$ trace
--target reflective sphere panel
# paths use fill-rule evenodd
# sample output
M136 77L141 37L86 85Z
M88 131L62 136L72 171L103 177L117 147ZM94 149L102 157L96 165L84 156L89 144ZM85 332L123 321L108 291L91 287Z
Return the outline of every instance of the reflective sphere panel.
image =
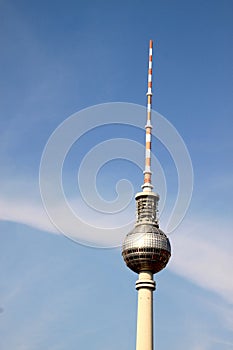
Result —
M166 235L160 229L153 225L149 224L141 224L143 225L138 225L127 235L123 244L122 250L122 254L125 262L130 269L137 273L144 270L150 271L154 273L158 272L164 268L167 264L171 255L171 248L170 243Z

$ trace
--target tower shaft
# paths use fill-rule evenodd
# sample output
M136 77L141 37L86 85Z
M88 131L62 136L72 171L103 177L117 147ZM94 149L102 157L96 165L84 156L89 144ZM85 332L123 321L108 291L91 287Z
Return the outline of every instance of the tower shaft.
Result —
M155 289L155 283L153 279L153 273L144 271L139 273L139 278L136 283L136 288L138 291L138 299L137 322L137 331L136 350L153 350L153 292Z

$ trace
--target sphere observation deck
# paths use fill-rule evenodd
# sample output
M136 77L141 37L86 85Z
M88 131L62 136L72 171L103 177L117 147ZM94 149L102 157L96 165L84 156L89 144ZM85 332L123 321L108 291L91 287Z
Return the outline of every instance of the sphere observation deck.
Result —
M137 273L144 271L149 271L154 274L162 270L167 264L171 255L171 248L169 240L163 231L159 229L157 217L157 204L159 199L158 195L152 192L148 193L142 192L136 195L137 207L137 220L134 229L128 233L123 243L122 250L122 255L127 266L132 270Z

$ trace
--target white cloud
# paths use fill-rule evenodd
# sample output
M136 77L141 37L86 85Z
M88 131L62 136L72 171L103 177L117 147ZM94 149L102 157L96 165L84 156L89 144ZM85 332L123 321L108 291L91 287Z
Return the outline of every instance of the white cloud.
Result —
M113 215L111 214L99 212L89 207L80 199L68 201L69 203L64 199L62 203L53 198L47 206L49 209L50 220L42 203L24 199L20 200L18 195L17 200L2 198L0 200L0 220L5 221L9 221L21 223L35 228L41 230L53 233L63 232L67 236L75 241L89 246L110 248L108 247L116 247L120 245L127 232L131 229L133 212L130 208L126 208L126 212L119 212ZM131 213L130 217L125 213Z
M185 220L174 235L172 235L173 257L172 261L169 266L171 270L198 285L202 287L218 294L228 302L228 303L233 304L233 281L232 277L233 257L230 247L232 247L233 239L230 233L230 224L220 222L197 220L198 219L190 221Z
M0 201L0 221L8 221L20 223L33 227L40 230L49 232L54 233L58 233L55 227L50 221L43 207L37 204L33 203L29 203L26 201L15 199L17 200L1 198Z
M206 221L195 218L185 220L171 237L172 247L172 259L169 265L170 270L184 277L197 285L210 291L216 293L229 303L233 305L233 280L232 278L233 256L230 248L233 243L233 238L230 234L230 224L211 221ZM4 199L0 199L0 220L16 222L31 226L44 231L54 233L58 233L58 231L50 221L42 205L34 202L28 202L25 200ZM88 231L90 226L87 226L85 233L76 226L71 229L79 232L81 240L87 234L87 238L92 238L93 232ZM104 240L106 235L106 230L100 238L100 242ZM92 222L90 224L94 225L96 219L91 217ZM115 238L108 237L108 242Z

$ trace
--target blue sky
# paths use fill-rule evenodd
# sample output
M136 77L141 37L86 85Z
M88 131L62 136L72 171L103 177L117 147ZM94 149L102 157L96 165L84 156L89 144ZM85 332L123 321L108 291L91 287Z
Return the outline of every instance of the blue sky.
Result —
M155 331L155 348L162 350L229 350L233 348L232 211L232 102L232 0L214 1L107 1L0 1L1 85L0 115L1 153L0 238L1 242L0 269L2 279L0 291L0 348L4 350L75 349L116 350L134 349L135 345L137 293L134 286L137 276L126 268L122 260L120 248L99 249L77 243L58 233L47 217L40 197L39 180L39 169L42 153L49 138L56 128L76 112L80 130L86 130L88 125L98 121L95 111L90 113L91 121L83 119L79 112L86 108L104 103L123 102L146 106L147 57L149 39L154 39L153 108L167 119L176 128L186 144L193 164L194 178L193 196L187 213L181 224L169 235L173 249L173 255L167 269L155 276L157 287L154 297ZM84 207L77 181L77 171L86 154L104 141L119 138L136 141L143 144L144 134L133 119L131 125L125 125L114 115L116 125L111 124L113 117L109 116L109 124L86 132L70 149L63 167L64 190L74 209L83 215L83 220L94 227L92 232L98 236L96 225L117 225L118 215L101 215L101 223L96 213ZM131 182L134 194L141 189L142 175L138 164L133 161L136 152L129 154L129 160L119 160L111 151L118 151L118 147L105 147L104 155L113 159L102 166L96 177L96 186L104 200L113 201L116 197L115 183L124 178ZM156 179L157 162L153 162L154 180L165 204L164 213L161 217L161 226L165 231L167 218L174 205L178 185L177 173L172 157L161 142L153 139L153 150L163 170L168 194L164 196L162 170ZM120 212L122 223L129 217L134 220L134 201L132 197L127 209ZM89 236L81 227L72 226L78 233ZM50 177L47 184L51 189L53 181ZM89 190L89 181L82 190ZM146 122L142 114L142 126ZM53 154L59 154L60 147ZM91 168L87 178L93 173Z

